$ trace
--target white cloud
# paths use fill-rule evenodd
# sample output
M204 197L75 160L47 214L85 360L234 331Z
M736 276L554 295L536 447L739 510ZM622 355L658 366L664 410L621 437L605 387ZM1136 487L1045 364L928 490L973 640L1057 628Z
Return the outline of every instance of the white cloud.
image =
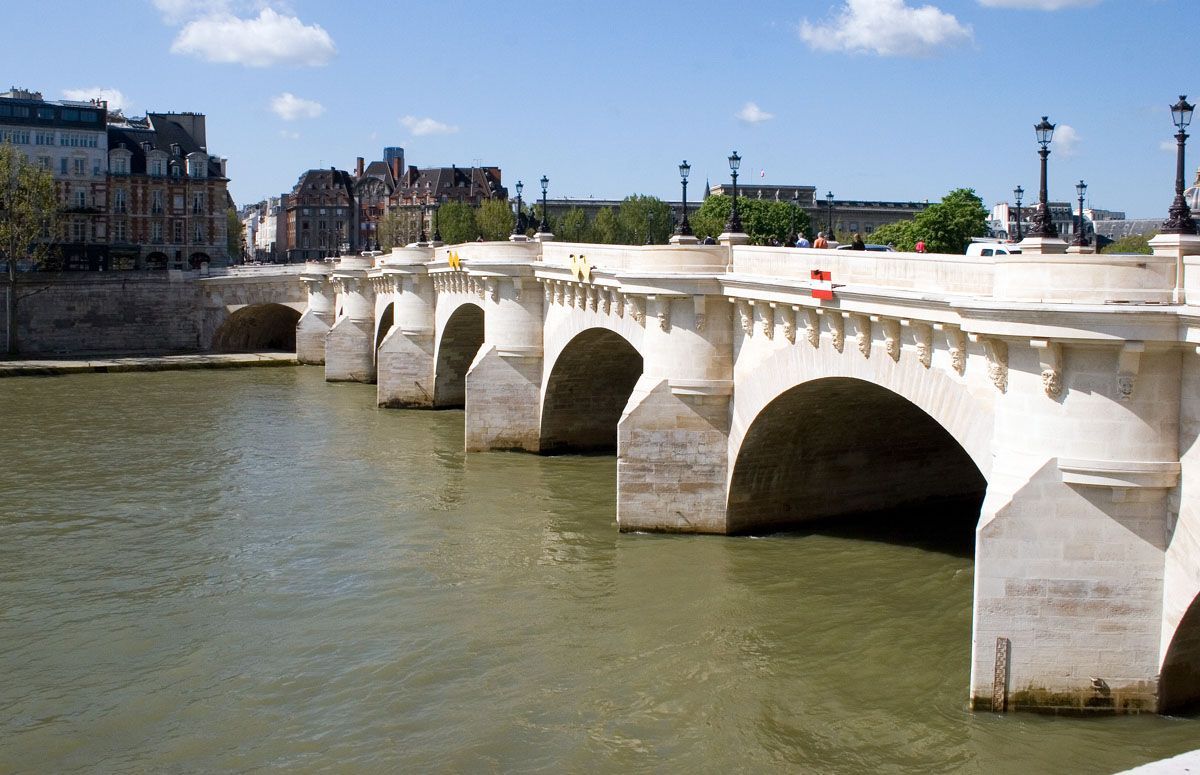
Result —
M286 130L280 130L279 135L282 138L288 140L298 140L301 136L299 132L292 131Z
M70 100L84 101L99 98L107 101L109 111L130 109L132 102L119 90L107 87L94 86L85 88L71 89L64 89L62 93L65 99Z
M936 53L935 49L972 39L971 26L960 23L957 18L931 5L910 8L903 0L845 0L845 5L825 23L814 24L805 19L798 28L801 39L817 50L875 54L881 56L927 56Z
M415 136L419 136L439 134L450 134L459 132L459 127L443 123L428 117L422 118L411 116L405 116L400 119L400 123L405 127Z
M1161 140L1159 144L1159 149L1165 152L1176 153L1177 151L1177 142L1172 140Z
M745 123L755 124L773 119L775 115L762 110L755 102L747 102L739 112L734 116Z
M286 121L292 121L302 118L316 118L324 112L325 108L318 102L297 97L289 92L285 92L272 98L270 105L272 111L282 119Z
M1097 4L1100 0L978 0L979 4L987 7L1054 11L1069 8L1079 8L1092 6Z
M1053 143L1052 148L1057 149L1063 156L1072 156L1076 151L1081 139L1077 131L1073 127L1061 123L1056 126L1053 137Z
M317 66L327 64L337 52L329 34L319 25L305 25L297 17L284 15L265 7L255 19L244 19L225 12L196 19L185 25L170 48L173 53L194 55L212 62L241 64L253 67L263 67L280 64Z

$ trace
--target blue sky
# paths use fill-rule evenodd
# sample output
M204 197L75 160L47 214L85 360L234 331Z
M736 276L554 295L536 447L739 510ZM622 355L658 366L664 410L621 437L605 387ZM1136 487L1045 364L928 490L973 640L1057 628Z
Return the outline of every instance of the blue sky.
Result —
M956 186L974 187L988 204L1009 198L1018 183L1036 197L1038 163L1032 126L1044 114L1061 126L1050 156L1050 197L1072 199L1076 180L1087 180L1090 206L1127 210L1130 216L1164 217L1174 192L1174 140L1168 107L1181 94L1200 99L1200 70L1196 69L1200 0L785 0L663 2L386 2L285 0L116 0L110 3L10 3L5 55L9 83L58 99L109 90L128 114L189 110L208 114L209 151L229 158L232 194L239 205L290 189L304 169L319 166L353 167L355 157L380 158L383 145L404 146L408 162L424 166L482 163L500 165L506 184L549 176L551 197L678 196L677 164L685 157L693 164L691 193L729 177L726 156L735 148L743 155L743 179L814 185L843 199L934 200ZM1200 163L1200 140L1190 145L1188 184Z

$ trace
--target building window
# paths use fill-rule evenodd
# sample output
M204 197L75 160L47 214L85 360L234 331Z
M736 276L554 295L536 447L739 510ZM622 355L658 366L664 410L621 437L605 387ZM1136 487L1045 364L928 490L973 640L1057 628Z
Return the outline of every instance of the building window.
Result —
M128 157L121 155L117 155L112 157L112 173L116 175L126 175L129 171Z
M82 158L73 158L73 171L75 175L80 176L85 174L86 159Z
M47 156L37 156L37 164L40 169L49 171L51 168L51 157Z
M60 174L64 176L68 174L68 160L65 156L60 159Z
M178 212L182 212L184 209L184 194L175 194L173 198L173 207L174 211Z
M160 158L155 158L150 161L150 175L160 177L164 175L164 160Z
M51 131L39 131L35 133L35 144L40 145L55 145L55 134Z
M122 220L118 220L113 225L113 236L115 241L120 242L126 242L126 223Z
M77 189L74 194L74 200L76 208L84 208L87 206L86 199L86 191L82 189Z
M160 190L154 190L152 193L152 199L151 210L152 214L162 214L164 210L163 199L163 192Z
M204 192L193 192L192 209L192 213L197 215L204 214Z
M83 242L85 239L85 224L81 221L73 221L71 225L71 234L73 242Z
M204 160L197 158L189 158L187 161L187 171L188 177L200 178L205 177L205 167Z
M123 213L127 212L127 208L126 191L123 189L115 189L113 192L113 212L118 213Z
M194 227L194 232L193 234L195 243L204 243L203 226L197 223Z
M162 241L162 223L158 221L153 221L151 224L151 241L159 245Z
M183 239L183 221L176 220L174 223L174 243L182 243Z

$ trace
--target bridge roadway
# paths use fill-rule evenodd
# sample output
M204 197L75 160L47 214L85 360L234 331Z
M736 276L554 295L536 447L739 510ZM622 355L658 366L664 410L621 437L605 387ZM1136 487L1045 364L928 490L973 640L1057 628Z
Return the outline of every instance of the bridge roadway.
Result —
M303 362L324 363L327 379L375 382L381 407L464 407L466 450L516 449L542 453L616 448L619 529L730 534L752 532L900 506L978 505L970 698L975 708L1080 712L1168 712L1200 699L1200 360L1200 238L1160 236L1153 256L1114 256L1069 252L1059 240L1025 240L1023 254L996 258L782 249L731 244L630 247L527 241L412 246L305 267L308 305L297 325L297 356ZM810 271L829 270L837 287L833 300L814 298Z

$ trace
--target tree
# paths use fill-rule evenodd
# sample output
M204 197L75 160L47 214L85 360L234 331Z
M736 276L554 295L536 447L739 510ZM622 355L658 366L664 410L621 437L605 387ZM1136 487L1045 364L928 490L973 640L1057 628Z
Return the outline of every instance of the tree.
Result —
M483 202L475 214L476 225L479 233L485 240L494 241L507 240L514 228L514 217L508 202L503 199L491 199Z
M478 235L475 219L474 209L464 202L449 202L441 205L436 215L438 228L443 241L447 244L459 244L475 240Z
M892 244L900 251L914 251L917 240L924 240L927 253L963 254L972 237L984 237L987 233L987 212L980 197L976 195L973 189L961 188L952 190L940 202L930 205L912 220L888 224L877 229L871 236L872 241L883 244Z
M405 225L398 209L393 208L386 211L377 223L376 227L375 238L379 244L382 251L387 252L394 247L405 245Z
M646 244L664 244L668 241L673 227L672 220L673 213L669 205L656 197L643 195L631 195L623 200L616 215L621 243L637 245Z
M754 244L771 244L771 240L777 240L782 244L786 243L792 232L793 217L797 232L804 233L810 229L810 220L808 214L787 201L763 200L738 197L739 216L745 232ZM694 215L688 215L694 235L702 239L709 236L716 237L723 233L730 216L732 198L722 195L707 197Z
M594 242L602 244L620 244L621 240L620 229L616 215L611 208L601 208L592 221L591 238Z
M58 208L58 198L54 181L50 172L32 163L8 142L0 146L0 246L7 269L6 305L7 315L6 338L8 355L14 355L18 352L17 329L17 306L19 298L16 292L17 265L28 270L46 265L52 256L49 235L55 233Z
M244 257L245 248L244 241L244 225L238 216L237 210L231 207L227 209L227 253L230 263L240 263Z
M1148 241L1156 235L1129 235L1115 241L1099 250L1103 254L1152 254L1152 249Z
M557 238L566 242L584 242L588 241L591 230L585 213L581 208L573 207L559 219L555 233Z

